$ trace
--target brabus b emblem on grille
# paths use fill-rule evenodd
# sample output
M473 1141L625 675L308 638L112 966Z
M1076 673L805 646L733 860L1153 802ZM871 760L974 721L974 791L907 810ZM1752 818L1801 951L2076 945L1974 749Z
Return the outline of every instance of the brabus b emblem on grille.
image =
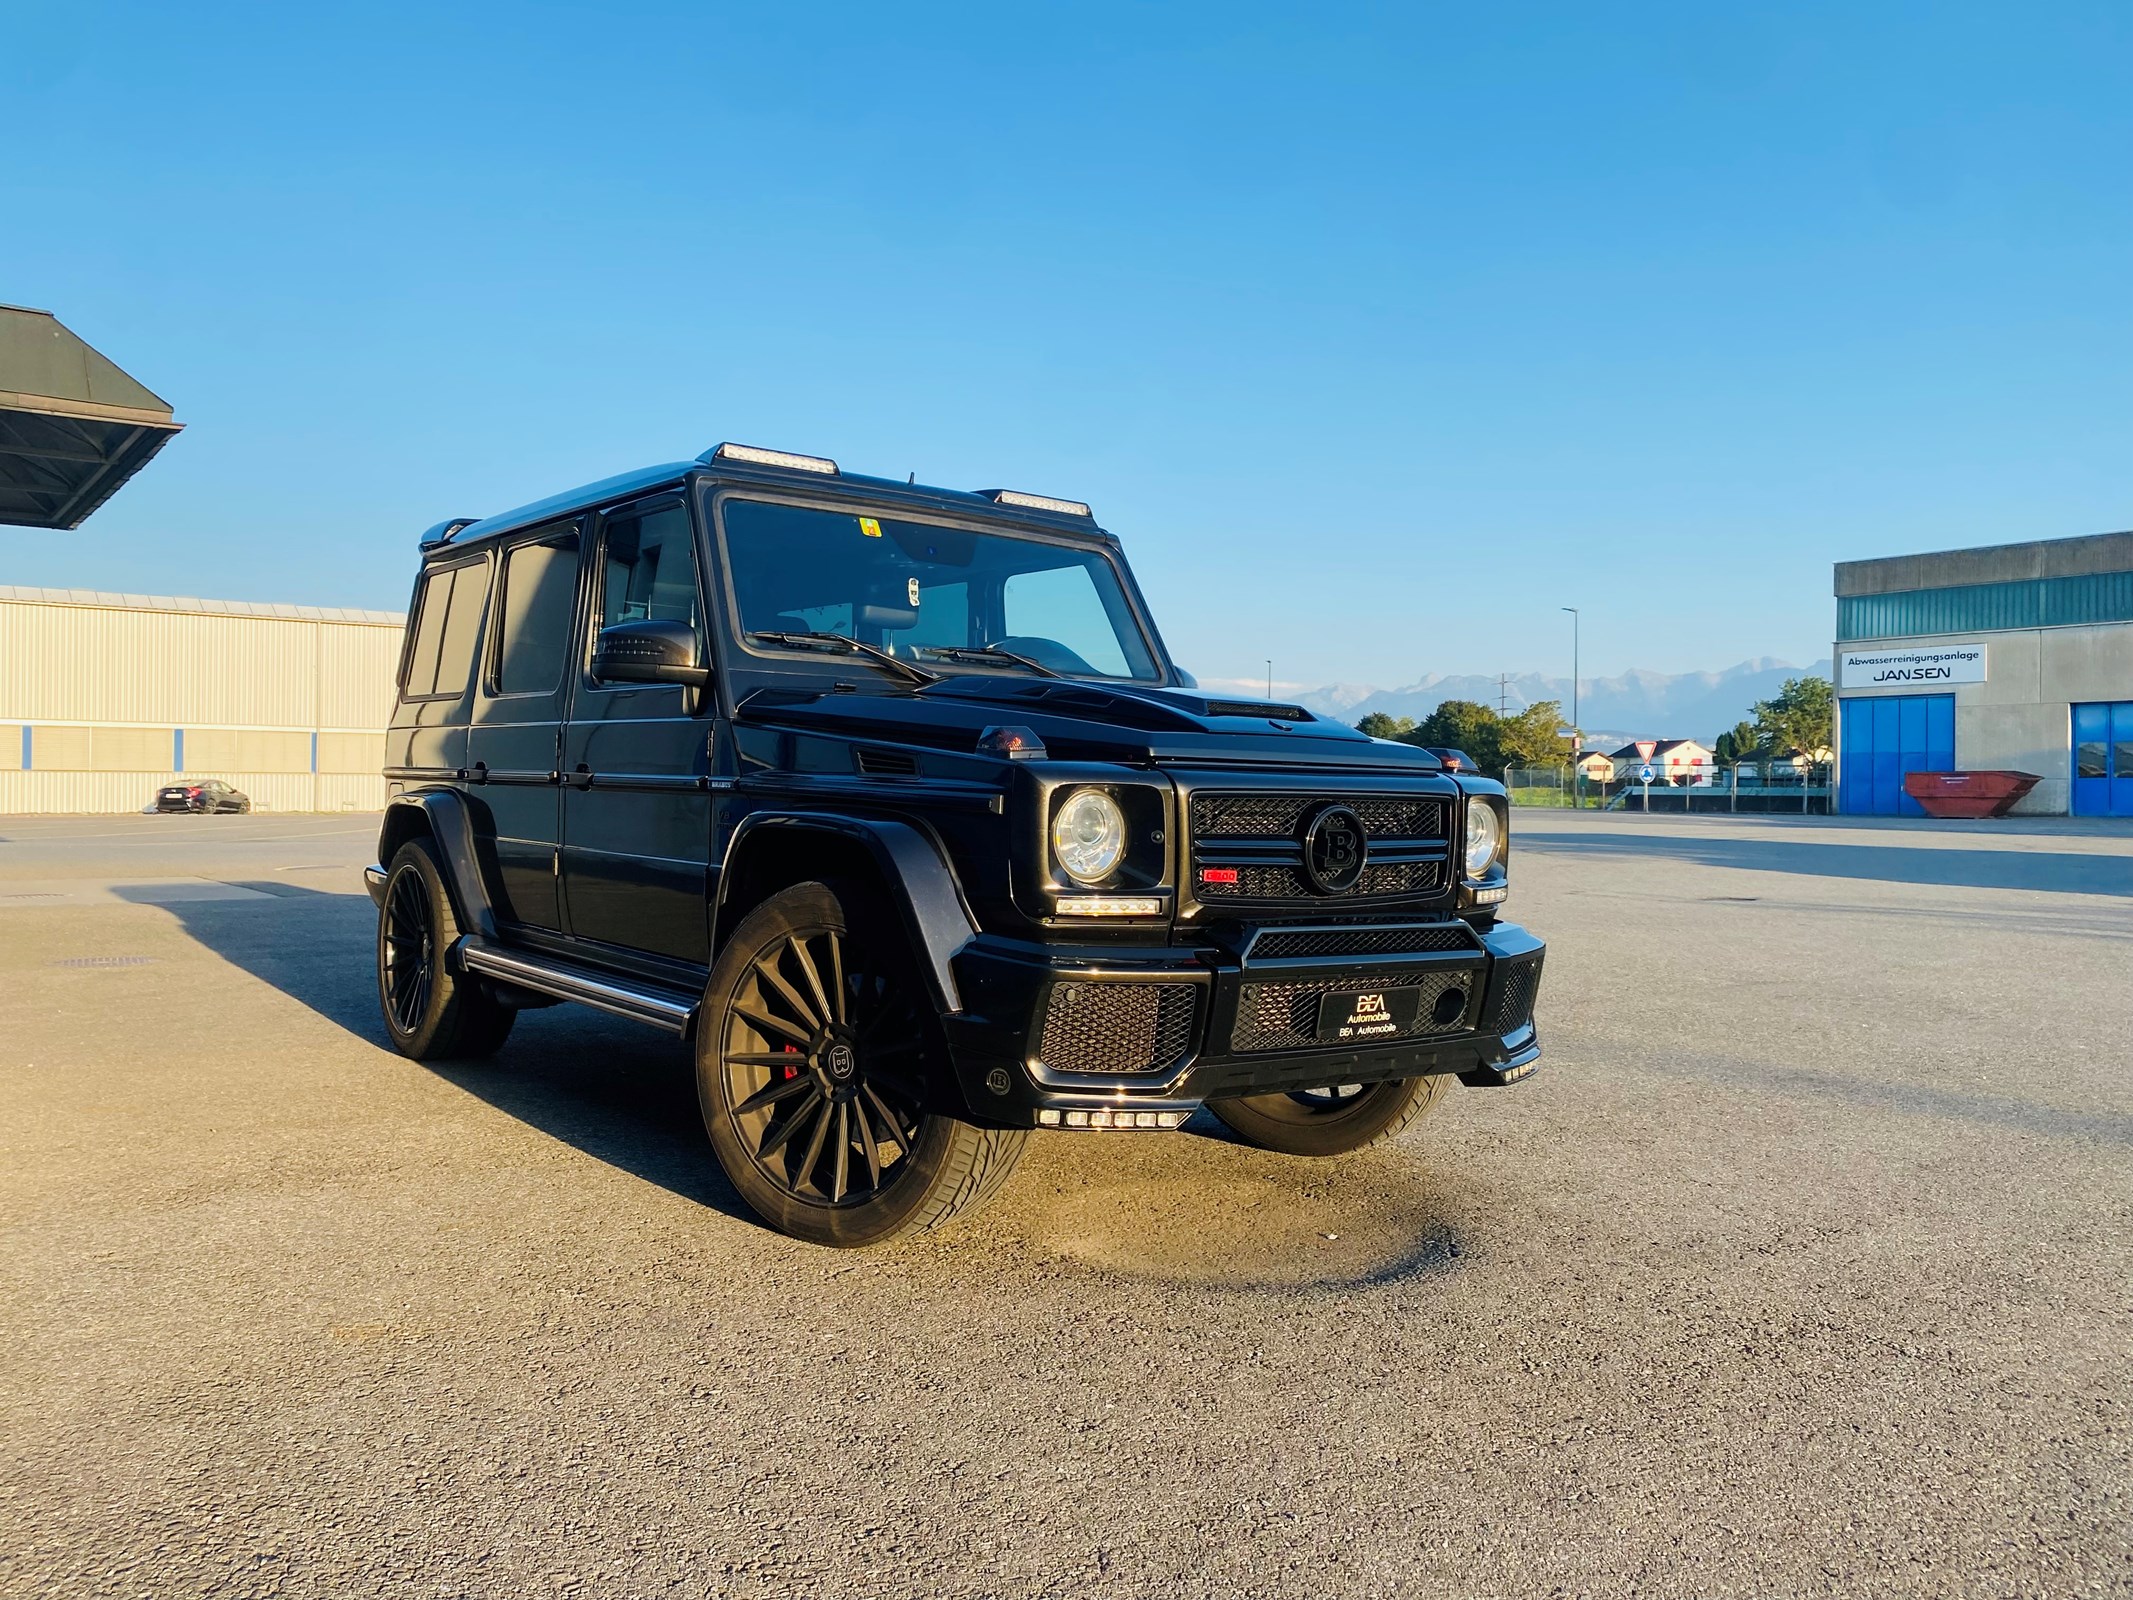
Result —
M1367 845L1363 825L1357 814L1346 806L1331 805L1315 813L1303 837L1305 875L1316 891L1326 894L1342 893L1354 887L1360 878L1366 861Z

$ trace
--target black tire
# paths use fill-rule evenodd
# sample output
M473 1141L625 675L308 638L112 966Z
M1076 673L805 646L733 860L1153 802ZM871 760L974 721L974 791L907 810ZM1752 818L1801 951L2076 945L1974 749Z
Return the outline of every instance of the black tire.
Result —
M1348 1084L1334 1089L1292 1094L1276 1094L1211 1101L1207 1107L1248 1145L1300 1157L1331 1157L1392 1140L1422 1118L1443 1098L1452 1079L1439 1075L1366 1086Z
M1006 1181L1027 1144L1028 1130L980 1128L942 1109L948 1068L940 1024L897 927L863 890L810 882L782 890L749 913L729 937L711 973L697 1027L696 1058L700 1107L714 1153L739 1194L768 1225L797 1239L840 1248L876 1245L934 1227L985 1202Z
M379 918L376 948L381 1009L395 1049L415 1060L480 1058L493 1054L509 1035L517 1012L496 1002L473 978L452 973L443 958L462 932L430 842L419 838L404 844L393 858Z

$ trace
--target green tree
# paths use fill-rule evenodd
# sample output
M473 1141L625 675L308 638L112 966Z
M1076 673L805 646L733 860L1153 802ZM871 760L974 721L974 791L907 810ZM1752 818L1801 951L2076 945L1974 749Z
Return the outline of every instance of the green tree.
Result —
M1561 766L1569 763L1572 753L1572 740L1557 733L1564 724L1561 702L1549 700L1536 703L1513 717L1501 720L1498 725L1499 756L1504 766Z
M1397 717L1381 712L1371 712L1361 718L1356 725L1358 730L1371 737L1392 740L1404 740L1415 731L1416 724L1413 718Z
M1407 736L1407 741L1420 746L1457 748L1466 752L1484 773L1500 772L1503 764L1500 736L1501 721L1494 710L1479 703L1460 700L1448 700L1443 702Z
M1813 753L1833 746L1834 702L1831 682L1818 677L1785 680L1777 696L1754 706L1756 734L1761 747L1781 755L1793 752Z
M1754 723L1744 720L1718 736L1714 746L1714 754L1719 762L1728 764L1754 759L1761 749L1760 738Z

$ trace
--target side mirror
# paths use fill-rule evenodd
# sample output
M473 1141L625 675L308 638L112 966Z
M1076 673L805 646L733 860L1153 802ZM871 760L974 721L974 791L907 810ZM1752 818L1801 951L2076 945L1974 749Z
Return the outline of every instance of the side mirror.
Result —
M688 624L665 621L645 620L619 623L602 629L596 637L591 673L599 681L615 683L680 685L692 691L692 699L709 685L711 672L700 660L696 631Z

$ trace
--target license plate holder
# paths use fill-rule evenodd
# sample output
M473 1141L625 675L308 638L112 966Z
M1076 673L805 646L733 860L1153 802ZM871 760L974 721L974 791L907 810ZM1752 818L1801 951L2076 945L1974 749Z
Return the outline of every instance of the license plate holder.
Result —
M1359 1043L1396 1036L1411 1030L1420 1014L1421 990L1416 986L1375 989L1365 988L1337 991L1319 997L1316 1033L1317 1041L1329 1043Z

